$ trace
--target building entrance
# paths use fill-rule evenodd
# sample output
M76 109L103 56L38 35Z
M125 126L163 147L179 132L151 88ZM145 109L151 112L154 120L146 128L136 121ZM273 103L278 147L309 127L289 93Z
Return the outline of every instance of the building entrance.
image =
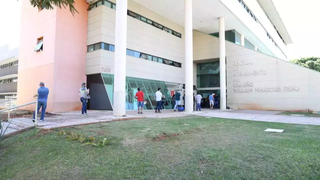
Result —
M213 93L215 94L215 99L214 97L215 104L214 108L219 108L220 100L220 66L219 59L212 59L205 62L197 64L197 85L198 91L196 92L201 94L203 98L202 103L202 107L205 108L209 108L210 106L209 99L209 95Z

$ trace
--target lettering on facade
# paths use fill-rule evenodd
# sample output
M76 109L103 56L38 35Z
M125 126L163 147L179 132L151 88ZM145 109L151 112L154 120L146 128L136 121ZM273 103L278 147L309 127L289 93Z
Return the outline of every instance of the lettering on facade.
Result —
M296 92L300 91L300 88L295 86L291 86L293 87L284 87L284 92Z
M252 93L253 91L253 89L251 88L247 88L245 89L233 89L234 93Z
M111 68L109 67L101 67L101 72L106 73L111 73Z
M281 87L264 87L262 88L255 88L255 92L259 93L274 92L281 92Z
M254 83L247 80L246 81L246 77L250 77L250 79L255 78L253 77L259 78L262 76L266 76L267 72L264 70L249 70L243 71L241 67L238 66L246 66L253 65L255 64L251 61L236 61L232 62L232 66L233 64L232 71L230 72L232 79L231 77L232 82L233 92L236 93L270 93L291 92L299 92L300 88L296 86L285 86L265 87L254 87Z
M253 87L253 83L251 82L247 82L243 83L234 83L233 86L234 88L245 87Z
M233 77L239 77L254 76L263 76L267 74L266 71L262 70L253 70L253 71L237 72L236 71L233 75Z
M253 65L255 64L251 61L234 61L233 64L233 66L244 66Z
M235 78L234 77L233 82L240 82L240 79L239 78Z

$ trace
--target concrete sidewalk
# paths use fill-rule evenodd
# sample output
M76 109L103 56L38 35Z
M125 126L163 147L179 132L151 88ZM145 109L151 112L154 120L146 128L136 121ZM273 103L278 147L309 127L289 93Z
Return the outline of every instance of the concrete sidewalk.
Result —
M46 122L38 122L38 128L43 129L49 129L61 127L66 127L78 125L92 124L94 123L114 121L125 120L139 119L150 118L163 118L178 117L189 116L189 114L182 112L175 112L172 110L163 110L162 113L156 113L150 110L144 112L144 114L139 114L135 111L127 111L127 115L124 117L117 117L113 116L113 111L99 111L89 110L87 116L80 113L82 112L77 111L58 113L53 113L56 115L45 117ZM12 122L5 134L6 135L20 131L29 128L34 127L34 123L32 121L32 117L27 118L15 118L11 120ZM4 127L8 127L9 122L4 123Z
M266 111L244 110L229 110L225 111L215 110L204 110L206 111L197 112L193 113L194 115L206 117L214 117L230 119L250 120L251 121L273 122L282 123L298 124L311 125L320 125L320 117L289 116L285 115L277 115L282 112L280 111Z
M300 117L294 116L278 115L281 111L264 111L242 110L232 110L224 111L216 110L204 109L200 112L187 113L183 112L175 112L172 110L163 110L162 113L156 113L151 110L144 111L144 114L139 114L135 111L127 111L127 117L114 117L112 111L94 111L92 110L88 111L88 116L84 116L78 111L59 113L53 113L56 115L50 116L45 118L47 122L38 122L38 127L42 129L49 129L61 127L65 127L79 125L113 121L126 120L136 119L151 118L169 118L190 116L191 115L205 117L214 117L231 119L235 119L257 121L271 122L286 123L298 124L313 125L320 125L320 118L314 117ZM17 132L34 127L34 123L32 122L32 118L27 118L18 118L12 119L12 123L7 130L6 135ZM4 127L8 125L8 123L4 123Z

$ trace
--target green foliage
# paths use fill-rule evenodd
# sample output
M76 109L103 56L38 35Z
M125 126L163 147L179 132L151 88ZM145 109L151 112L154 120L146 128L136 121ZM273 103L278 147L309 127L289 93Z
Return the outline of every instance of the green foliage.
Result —
M55 133L49 133L38 136L38 130L34 129L9 138L4 140L0 152L0 179L31 179L35 180L50 179L178 179L320 179L320 126L245 121L232 119L209 118L192 116L179 118L157 119L146 119L127 121L118 121L81 126L74 128L69 127L61 129ZM92 136L96 139L102 140L106 137L111 139L106 148L96 148L97 143L86 146L74 140L66 141L66 134L70 135L71 131L84 137ZM284 133L267 133L263 131L267 128L285 129ZM154 141L153 136L167 137L158 141ZM62 136L57 135L59 131Z
M307 57L309 58L304 58L291 60L291 62L307 68L309 68L320 72L320 58L318 57Z
M75 132L66 132L64 129L63 131L59 131L58 134L67 138L67 140L72 141L78 141L82 144L85 145L89 145L97 147L103 147L107 145L110 140L110 139L105 138L101 141L96 141L96 140L93 136L85 137L82 135Z
M44 9L51 10L55 8L53 7L57 7L62 8L62 7L67 8L69 7L70 12L74 15L74 13L78 12L74 6L74 0L30 0L31 5L40 9Z

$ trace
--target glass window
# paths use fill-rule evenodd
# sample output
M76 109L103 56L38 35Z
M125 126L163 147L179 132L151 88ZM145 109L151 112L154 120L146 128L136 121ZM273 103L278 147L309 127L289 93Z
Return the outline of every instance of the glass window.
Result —
M172 30L173 35L178 36L176 37L181 37L181 34L177 32L173 31Z
M108 1L104 1L104 5L110 8L112 8L112 4L109 2Z
M163 63L169 65L173 64L172 63L172 61L168 60L163 60Z
M219 61L215 61L217 62L213 62L197 64L197 86L201 88L202 87L219 87L220 85L220 70Z
M98 6L102 5L102 1L98 1L97 3L97 7Z
M133 12L128 10L128 15L132 17L137 18L138 15L137 14Z
M154 56L153 56L152 60L156 62L158 62L158 58Z
M116 9L116 4L112 4L112 8L115 9Z
M147 19L147 23L152 24L154 23L150 20L148 19Z
M90 45L89 47L88 45L88 52L90 52L94 51L94 45Z
M148 58L149 57L145 54L141 53L140 58L145 59L147 60Z
M245 47L247 47L249 49L255 50L255 46L249 41L246 39L245 40Z
M163 59L162 58L158 58L158 62L161 63L163 63Z
M153 22L153 25L158 28L161 29L163 28L163 26L155 22Z
M103 45L102 49L107 50L109 50L109 44L105 43L103 43Z
M152 56L150 55L148 55L148 60L151 60L152 62Z
M129 56L134 56L134 51L127 49L126 52L128 53L125 53Z
M135 57L140 58L140 54L142 53L135 51L133 53L134 58Z
M142 16L141 16L140 19L145 22L148 20L144 17Z
M98 43L94 45L94 50L102 49L101 48L101 43Z
M110 51L114 52L115 50L115 46L113 45L109 45L109 51Z
M38 42L34 50L35 51L37 51L38 52L43 50L43 40L44 39L40 38L39 37Z
M173 65L177 67L181 67L181 63L175 62L173 62Z

